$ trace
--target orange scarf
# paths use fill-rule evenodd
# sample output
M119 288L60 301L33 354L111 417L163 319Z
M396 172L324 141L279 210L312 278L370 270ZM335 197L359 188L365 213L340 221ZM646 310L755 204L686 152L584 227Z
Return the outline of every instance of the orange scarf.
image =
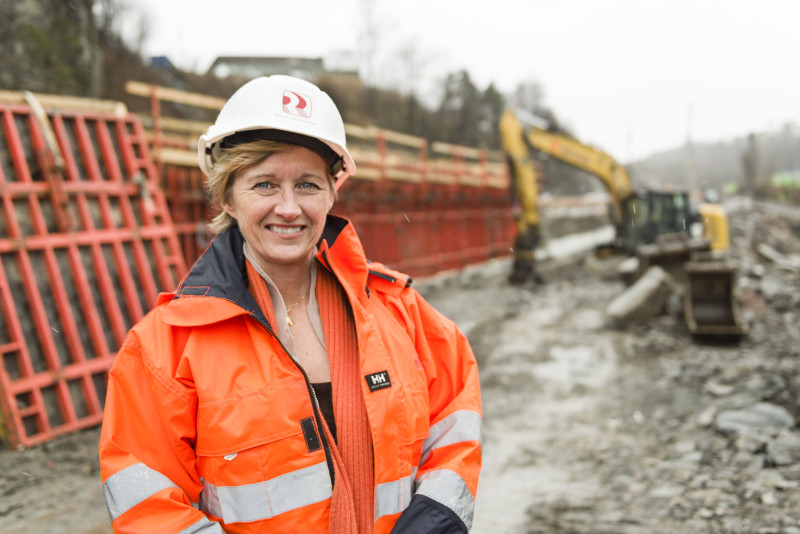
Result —
M334 413L338 432L338 446L334 441L324 418L320 418L333 461L335 481L331 503L330 534L371 534L374 518L374 490L372 441L361 386L359 358L355 324L342 289L333 277L323 268L319 268L315 290L330 363ZM266 283L251 264L247 261L249 288L270 324L275 324L274 312Z

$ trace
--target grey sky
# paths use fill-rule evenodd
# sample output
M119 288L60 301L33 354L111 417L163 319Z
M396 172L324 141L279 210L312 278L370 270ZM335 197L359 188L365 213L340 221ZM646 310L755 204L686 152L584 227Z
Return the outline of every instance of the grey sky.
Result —
M790 121L800 124L800 71L798 67L800 0L492 0L405 0L401 2L371 1L377 48L374 72L384 81L408 87L408 71L415 67L414 88L424 96L448 73L465 68L481 90L493 81L503 93L512 90L519 81L536 80L544 86L546 101L583 141L596 144L623 162L684 144L689 136L696 141L723 140L780 126ZM358 52L368 17L364 12L365 0L246 1L170 0L128 0L127 31L137 26L137 13L147 13L147 36L142 49L149 55L166 55L183 68L204 72L217 55L292 56L327 57L334 51Z

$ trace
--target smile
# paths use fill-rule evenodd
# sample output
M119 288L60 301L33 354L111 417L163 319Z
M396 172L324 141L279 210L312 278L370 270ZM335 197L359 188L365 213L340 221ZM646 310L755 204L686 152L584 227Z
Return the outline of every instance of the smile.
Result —
M272 225L268 227L273 232L285 235L293 235L302 232L303 228L302 226L295 226L291 227L277 226Z

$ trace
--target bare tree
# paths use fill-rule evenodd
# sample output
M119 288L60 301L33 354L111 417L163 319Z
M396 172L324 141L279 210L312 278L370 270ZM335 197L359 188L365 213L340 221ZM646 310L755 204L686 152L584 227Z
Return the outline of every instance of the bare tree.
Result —
M368 85L377 85L378 59L385 22L385 18L381 16L379 0L359 0L358 7L362 17L359 32L359 53L361 65L361 76Z
M410 38L401 43L397 50L396 56L399 67L396 71L400 77L397 86L402 93L410 96L417 97L425 71L429 63L429 61L419 49L418 40Z
M545 92L543 87L540 82L533 80L527 80L519 83L516 88L510 99L510 103L515 107L536 114L544 108Z

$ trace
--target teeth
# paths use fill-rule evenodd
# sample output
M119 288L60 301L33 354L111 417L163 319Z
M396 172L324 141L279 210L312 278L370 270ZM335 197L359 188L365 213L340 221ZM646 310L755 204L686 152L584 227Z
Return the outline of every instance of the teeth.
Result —
M271 230L277 233L288 235L293 234L299 233L302 229L302 227L284 227L270 226Z

